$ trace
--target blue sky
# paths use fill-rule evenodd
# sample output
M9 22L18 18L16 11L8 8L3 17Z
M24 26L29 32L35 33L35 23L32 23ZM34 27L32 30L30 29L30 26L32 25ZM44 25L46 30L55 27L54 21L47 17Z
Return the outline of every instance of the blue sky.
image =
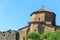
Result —
M42 5L46 6L44 7L49 9L54 12L55 12L56 16L56 24L59 25L60 25L60 0L0 0L0 31L5 31L10 29L15 30L17 30L28 25L28 23L30 20L30 14L34 11L35 11L40 8L42 7Z

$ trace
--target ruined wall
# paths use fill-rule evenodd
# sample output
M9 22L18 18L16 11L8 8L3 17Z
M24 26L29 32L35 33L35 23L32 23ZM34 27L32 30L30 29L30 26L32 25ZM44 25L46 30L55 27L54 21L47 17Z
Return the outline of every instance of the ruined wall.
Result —
M16 37L16 31L11 30L4 32L0 32L0 40L17 40Z

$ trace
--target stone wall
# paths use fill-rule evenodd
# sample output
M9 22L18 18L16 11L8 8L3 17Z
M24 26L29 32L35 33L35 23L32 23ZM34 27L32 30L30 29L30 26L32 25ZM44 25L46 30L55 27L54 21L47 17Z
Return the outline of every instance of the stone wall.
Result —
M13 30L7 30L9 31L1 32L0 33L0 40L18 40L16 38L16 34L17 32Z
M23 29L19 31L19 40L26 40L27 33L28 31L28 27L24 28Z
M37 22L45 21L45 14L41 13L37 14L33 14L31 17L31 22L32 22L39 21Z

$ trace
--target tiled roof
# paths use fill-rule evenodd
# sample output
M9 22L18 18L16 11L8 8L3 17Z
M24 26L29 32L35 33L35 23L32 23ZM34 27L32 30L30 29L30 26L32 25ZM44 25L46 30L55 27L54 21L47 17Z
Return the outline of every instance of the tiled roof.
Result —
M42 11L47 11L52 12L52 11L46 8L41 8L39 9L35 12Z
M37 14L43 12L53 13L55 13L50 10L46 8L41 8L35 11L31 14L29 15L32 16L33 14Z

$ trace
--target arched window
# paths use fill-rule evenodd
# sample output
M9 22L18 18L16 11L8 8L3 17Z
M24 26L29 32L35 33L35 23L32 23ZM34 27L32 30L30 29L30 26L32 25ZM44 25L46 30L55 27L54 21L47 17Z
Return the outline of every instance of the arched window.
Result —
M40 22L40 17L39 20Z
M37 29L33 30L36 31L36 30Z
M25 37L23 37L23 40L25 40Z

